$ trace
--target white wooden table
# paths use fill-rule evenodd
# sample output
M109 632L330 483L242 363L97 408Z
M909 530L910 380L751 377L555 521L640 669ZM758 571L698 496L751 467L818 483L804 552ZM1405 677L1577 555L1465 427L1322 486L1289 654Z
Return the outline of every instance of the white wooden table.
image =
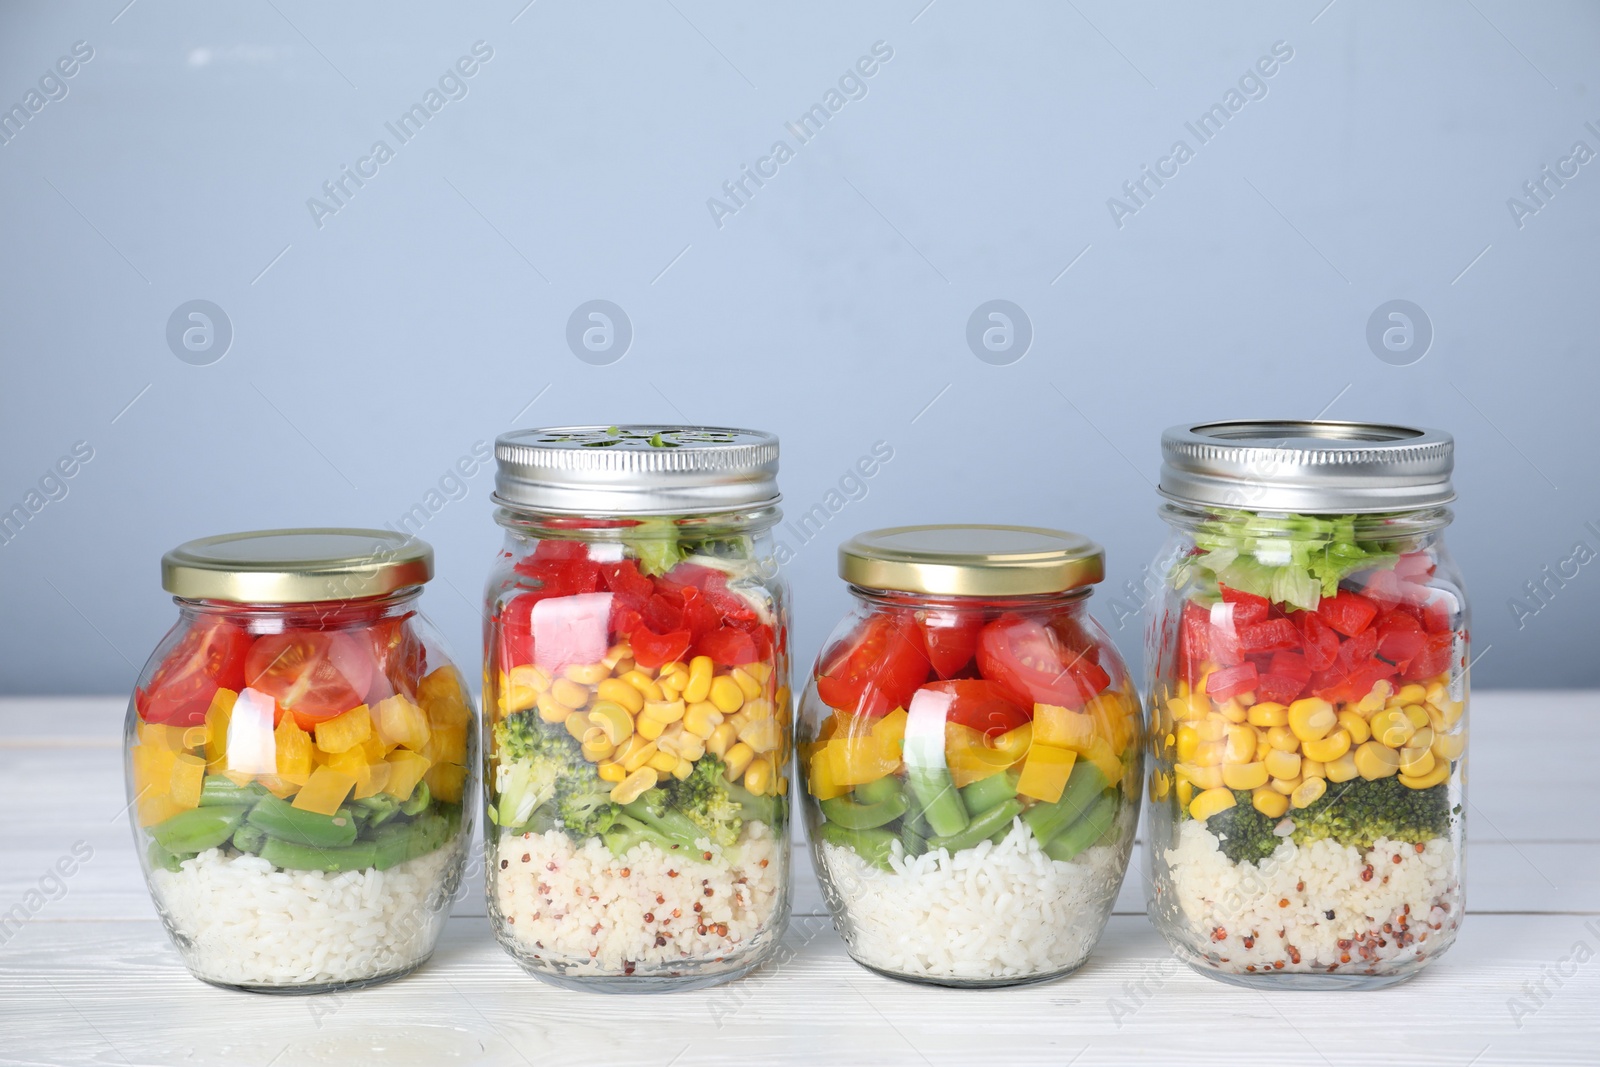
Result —
M160 928L140 877L125 815L119 744L123 701L103 699L0 699L0 914L19 902L34 913L13 935L0 934L0 1064L441 1064L765 1064L1126 1064L1160 1060L1185 1064L1403 1064L1600 1063L1600 693L1478 693L1474 700L1468 821L1468 918L1452 951L1411 983L1371 993L1263 993L1226 987L1175 965L1142 911L1143 874L1130 871L1111 924L1090 963L1067 980L1010 990L954 991L887 981L852 964L829 924L803 850L798 853L789 960L715 990L674 995L608 997L555 990L525 975L500 951L485 923L480 874L460 900L431 965L383 987L324 997L274 997L222 991L191 979ZM75 845L93 855L59 886L48 875Z

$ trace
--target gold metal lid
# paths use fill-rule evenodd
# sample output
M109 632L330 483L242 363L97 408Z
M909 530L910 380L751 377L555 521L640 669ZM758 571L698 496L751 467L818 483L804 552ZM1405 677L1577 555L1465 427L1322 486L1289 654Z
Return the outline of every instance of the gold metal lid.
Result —
M925 525L883 529L860 534L839 548L839 574L849 584L868 589L952 596L1014 596L1063 592L1099 583L1104 577L1104 549L1080 534L1043 528L994 525Z
M268 604L317 602L375 597L427 582L433 576L433 551L428 543L387 530L329 528L325 529L287 529L226 534L189 541L167 553L162 560L163 589L181 598Z

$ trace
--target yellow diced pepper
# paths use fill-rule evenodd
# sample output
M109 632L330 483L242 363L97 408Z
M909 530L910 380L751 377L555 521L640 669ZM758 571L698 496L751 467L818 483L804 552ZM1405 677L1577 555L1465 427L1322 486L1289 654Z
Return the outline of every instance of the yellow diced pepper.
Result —
M393 747L402 746L419 753L427 743L430 733L427 716L419 707L400 694L396 694L371 707L371 716L376 732L386 745Z
M315 746L323 752L333 754L343 753L362 744L373 734L372 717L367 705L363 704L352 708L332 718L314 725Z
M286 713L274 731L274 742L276 749L276 765L278 777L289 777L309 775L312 771L313 761L313 747L310 735L298 726L293 716Z
M426 713L431 727L437 728L452 725L466 726L472 718L470 702L458 672L452 666L441 666L422 678L418 686L418 700Z
M1035 741L1029 749L1019 780L1017 790L1019 794L1047 803L1053 803L1059 800L1078 756L1075 751Z
M172 778L178 754L172 749L160 745L138 744L130 750L135 795L138 799L157 795L170 797Z
M832 756L827 751L827 745L836 742L828 742L818 749L808 761L808 788L812 796L819 801L831 799L849 792L850 786L840 784L834 777Z
M136 803L137 815L140 825L146 827L151 826L179 813L185 809L174 801L169 793L150 791L139 796Z
M908 715L905 709L897 708L873 722L869 732L877 739L885 753L892 754L896 759L901 758Z
M1038 743L1071 749L1082 755L1092 743L1096 734L1095 718L1091 715L1048 704L1036 703L1034 707L1033 728L1033 740Z
M422 779L429 765L427 758L413 751L399 750L390 755L387 762L390 769L388 783L382 791L401 800L408 798L414 790L417 782Z
M171 780L170 796L174 803L183 809L195 808L199 805L207 761L197 755L184 752L176 757Z
M226 767L226 748L228 727L233 706L239 695L236 691L220 687L213 698L205 716L206 743L205 748L207 763L214 772Z
M317 767L295 797L292 806L298 809L331 816L335 814L356 785L356 778L325 765Z
M870 782L899 770L901 763L898 753L888 751L886 746L870 734L835 739L829 742L824 751L831 764L832 780L841 785L853 786Z
M468 722L443 724L433 727L429 742L422 753L435 763L449 763L464 765L467 759Z
M440 763L432 766L427 770L424 776L433 796L442 801L450 803L459 803L462 797L466 775L465 767L452 763Z
M1123 772L1122 764L1119 758L1114 754L1108 741L1102 738L1097 738L1085 751L1081 751L1079 755L1093 763L1099 768L1108 782L1114 785L1121 780Z
M187 728L147 722L140 720L136 726L137 743L144 746L169 749L175 753L185 751L184 734Z
M989 741L996 753L1009 759L1014 763L1026 756L1033 742L1034 732L1032 723L1026 723L1011 730L993 737Z

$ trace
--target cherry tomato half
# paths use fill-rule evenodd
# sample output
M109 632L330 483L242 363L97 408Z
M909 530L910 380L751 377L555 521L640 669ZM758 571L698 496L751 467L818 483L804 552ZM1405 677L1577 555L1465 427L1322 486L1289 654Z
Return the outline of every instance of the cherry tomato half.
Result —
M258 637L245 660L244 678L249 687L272 697L282 710L292 713L299 725L306 729L362 703L372 681L375 665L371 648L344 632L292 630Z
M983 626L983 615L972 611L928 609L917 613L926 653L934 672L942 679L947 679L959 673L971 663L976 651L979 634Z
M907 619L900 619L885 612L871 616L824 655L817 680L818 696L829 706L839 710L869 716L881 716L895 709L907 706L913 693L928 677L930 668L919 630Z
M932 682L920 688L948 694L952 697L945 719L982 732L991 737L1008 732L1031 721L1031 708L1026 710L1015 702L1005 688L996 683L980 679L960 679Z
M1034 620L1008 612L986 626L980 635L977 656L980 671L984 678L1001 685L1019 704L1044 703L1076 710L1109 685L1109 676L1090 653L1091 646L1076 652L1066 647L1057 632Z
M242 629L221 618L207 617L198 620L159 665L147 688L136 697L136 705L145 722L184 726L201 725L217 688L243 689L246 657L252 640Z
M371 644L375 668L372 684L366 698L369 704L395 694L402 694L414 699L420 680L426 672L426 650L407 616L379 620L366 631Z

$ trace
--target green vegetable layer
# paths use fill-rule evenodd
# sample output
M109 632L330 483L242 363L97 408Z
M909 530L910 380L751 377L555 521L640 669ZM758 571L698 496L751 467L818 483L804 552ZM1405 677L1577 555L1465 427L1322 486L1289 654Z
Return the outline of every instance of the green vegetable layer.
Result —
M1394 777L1371 780L1359 779L1330 785L1327 793L1306 808L1292 810L1287 816L1296 826L1289 839L1299 843L1326 839L1365 850L1380 838L1420 844L1448 834L1452 816L1447 783L1421 790L1410 789ZM1221 850L1233 862L1260 862L1286 840L1273 832L1282 819L1268 817L1253 807L1249 791L1235 791L1236 805L1207 819L1206 828L1219 838Z

